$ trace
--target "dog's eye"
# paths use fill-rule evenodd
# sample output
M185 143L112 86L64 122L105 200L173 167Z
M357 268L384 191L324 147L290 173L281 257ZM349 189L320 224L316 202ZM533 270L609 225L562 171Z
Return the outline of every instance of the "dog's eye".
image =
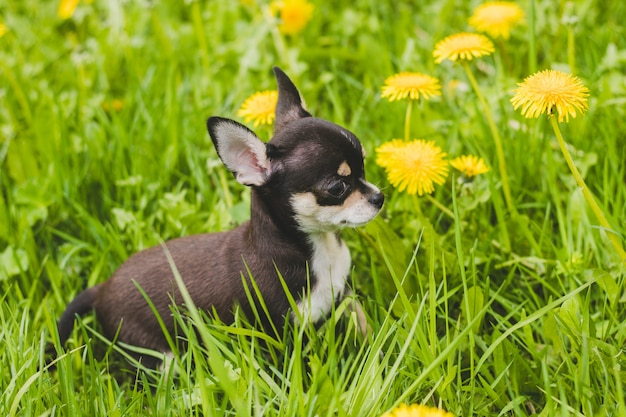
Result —
M349 187L347 183L344 181L338 181L334 183L327 189L327 190L329 194L335 197L340 197L345 194Z

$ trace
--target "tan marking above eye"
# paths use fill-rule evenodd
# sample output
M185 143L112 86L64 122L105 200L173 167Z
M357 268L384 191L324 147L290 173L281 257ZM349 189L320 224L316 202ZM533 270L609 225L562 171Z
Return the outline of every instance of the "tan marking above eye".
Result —
M351 173L351 169L347 162L348 161L345 161L341 163L338 169L337 174L341 176L349 176Z

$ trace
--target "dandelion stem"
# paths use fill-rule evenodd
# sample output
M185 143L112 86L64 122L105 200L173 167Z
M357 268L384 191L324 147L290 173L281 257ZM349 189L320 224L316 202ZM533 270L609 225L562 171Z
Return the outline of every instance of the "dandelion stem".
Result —
M438 208L445 214L454 220L455 218L454 213L448 208L429 194L426 194L426 198L434 205Z
M535 0L529 0L529 17L528 19L529 23L528 38L529 42L528 44L529 48L528 57L528 69L531 74L536 72L537 68L536 40L535 19L535 15L536 7Z
M473 88L475 93L484 109L484 113L491 131L495 145L498 161L502 186L503 191L507 208L511 212L515 212L515 208L514 208L509 185L502 143L498 130L496 126L488 104L481 91L476 80L471 71L467 62L463 61L463 67Z
M423 218L424 217L419 200L416 194L412 194L412 197L416 212L419 218Z
M617 233L613 229L610 225L601 209L598 205L590 190L586 185L582 176L576 167L567 148L559 127L557 119L555 116L550 116L549 118L557 138L560 148L569 168L573 175L587 202L590 206L600 224L604 229L608 237L619 256L622 262L626 262L626 252L623 248Z
M408 142L410 140L411 122L412 113L413 101L415 100L409 99L405 116L404 136L404 140Z

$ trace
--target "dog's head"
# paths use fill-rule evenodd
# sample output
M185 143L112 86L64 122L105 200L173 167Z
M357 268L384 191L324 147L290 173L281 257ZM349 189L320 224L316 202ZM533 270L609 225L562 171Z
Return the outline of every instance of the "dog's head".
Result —
M342 127L327 121L313 117L306 111L297 88L281 70L275 67L274 70L278 85L278 100L276 108L275 129L273 138L266 144L246 127L232 120L213 117L207 121L208 129L220 157L240 183L253 187L266 197L268 206L292 217L291 221L301 232L310 233L333 231L346 226L359 226L373 219L381 208L384 200L383 194L374 186L365 180L363 147L355 135Z

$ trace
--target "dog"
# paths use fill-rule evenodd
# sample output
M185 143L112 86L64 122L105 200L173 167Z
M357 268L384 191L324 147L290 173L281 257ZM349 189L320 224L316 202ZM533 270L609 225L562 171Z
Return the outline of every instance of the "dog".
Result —
M181 237L134 254L106 281L83 291L67 306L58 323L58 335L62 346L71 335L76 317L94 310L106 337L127 344L166 353L171 350L158 319L146 298L150 300L168 332L175 334L175 321L170 307L184 303L176 282L173 265L178 272L196 307L216 316L226 323L233 321L236 306L249 317L255 312L268 311L261 318L263 328L271 323L280 327L287 320L305 320L316 323L329 314L334 304L350 293L345 286L352 265L349 249L339 236L341 228L361 226L372 220L383 207L384 197L380 190L365 179L363 147L355 135L339 125L314 117L306 110L298 89L283 71L274 66L278 90L274 135L266 144L249 129L235 120L211 116L207 121L208 132L220 158L239 183L251 187L250 219L231 231ZM267 309L255 308L259 300L246 294L254 281ZM356 300L353 304L361 329L364 333L367 325L360 304ZM287 290L296 302L298 312L291 310Z

